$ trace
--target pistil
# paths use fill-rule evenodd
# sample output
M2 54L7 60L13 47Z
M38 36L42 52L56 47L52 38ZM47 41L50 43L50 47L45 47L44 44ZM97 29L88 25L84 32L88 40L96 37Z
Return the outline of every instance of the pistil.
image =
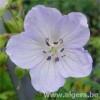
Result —
M51 46L51 49L52 55L55 55L57 51L57 47L53 46Z

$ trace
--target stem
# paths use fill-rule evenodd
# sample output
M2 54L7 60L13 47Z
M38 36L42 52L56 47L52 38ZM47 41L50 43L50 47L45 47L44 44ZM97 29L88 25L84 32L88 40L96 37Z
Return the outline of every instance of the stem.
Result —
M19 90L21 86L21 80L19 80L17 88L17 90Z
M5 28L5 24L4 19L5 18L1 17L3 24L5 31L7 32Z
M23 17L21 18L25 17L22 15L24 15L22 11L23 11L23 5L19 5L18 9L19 7L19 11L18 16Z
M10 8L9 10L11 13L14 19L17 26L19 30L19 34L21 32L20 28L18 24L15 16L12 10Z

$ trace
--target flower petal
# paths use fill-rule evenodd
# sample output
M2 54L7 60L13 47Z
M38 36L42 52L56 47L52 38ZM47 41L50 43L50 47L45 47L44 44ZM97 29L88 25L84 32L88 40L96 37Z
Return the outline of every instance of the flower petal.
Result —
M90 73L92 69L92 59L90 55L85 51L82 49L66 49L66 51L63 51L63 55L67 55L64 57L63 56L61 60L60 58L61 64L60 63L58 69L62 76L65 77L69 77L67 76L72 77L84 77L90 74ZM62 67L61 65L62 63Z
M31 30L35 33L39 35L44 38L50 38L53 33L55 29L55 25L57 21L61 18L61 14L57 9L53 8L46 7L41 5L40 5L33 7L28 13L26 16L25 20L24 25L25 30Z
M79 48L85 45L88 40L90 36L90 32L87 24L87 20L85 16L81 13L76 13L74 12L64 16L63 17L59 22L58 30L59 28L60 30L59 34L60 32L59 38L62 38L64 42L66 47L71 48Z
M30 74L32 82L33 87L37 90L44 93L46 93L47 93L47 91L46 92L45 91L45 90L49 90L48 91L49 94L49 92L54 92L58 90L59 88L63 86L65 82L65 78L64 78L58 73L57 68L57 67L52 60L50 61L44 61L44 62L39 64L38 66L33 68L30 70Z
M59 56L60 60L61 61L57 62L57 66L58 68L57 69L60 75L65 78L69 77L69 70L65 63L62 63L62 60Z
M7 46L6 45L6 49L7 47L6 52L14 63L20 67L23 68L28 69L33 67L39 62L43 59L44 59L43 50L44 47L35 41L28 37L27 36L25 33L25 32L18 35L12 36L10 40L9 39Z
M69 13L68 15L71 21L72 19L74 23L74 20L76 22L77 21L82 25L85 27L88 27L87 20L86 16L81 13L77 12L71 12L73 13Z

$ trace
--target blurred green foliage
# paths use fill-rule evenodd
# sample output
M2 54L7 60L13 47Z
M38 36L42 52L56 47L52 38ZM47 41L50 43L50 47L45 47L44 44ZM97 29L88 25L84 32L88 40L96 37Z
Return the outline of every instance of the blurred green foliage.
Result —
M17 100L16 94L14 90L14 88L12 84L12 82L7 69L6 65L2 65L2 67L0 64L0 100Z
M8 0L7 2L8 2L6 6L2 8L0 8L0 20L6 11L10 6L12 2L12 0Z
M7 19L3 21L3 23L7 33L20 33L23 29L23 19L20 17L16 17L16 21L15 20L13 17L11 20L7 20ZM16 22L17 21L17 24Z
M7 43L7 39L2 35L0 35L0 49L2 49L6 44Z
M62 14L67 14L71 12L81 12L86 15L91 33L91 37L86 46L85 47L92 56L93 60L93 70L89 77L82 78L76 78L78 79L72 78L68 78L63 88L59 89L60 90L56 93L62 93L71 91L75 93L80 92L84 92L88 94L91 90L93 93L97 93L99 94L98 98L94 97L95 98L90 98L90 100L100 100L100 0L13 0L12 4L13 8L13 14L15 14L16 15L14 19L8 20L4 20L4 26L6 30L7 33L17 33L21 31L23 31L23 22L26 14L32 7L37 5L39 4L43 4L43 5L52 7L56 8L62 12ZM3 62L1 66L0 64L0 100L16 100L15 92L10 78L8 73L7 69L5 70L3 69L7 68ZM38 94L34 97L35 99L36 100L48 100L46 99L53 100L66 100L66 98L54 98L48 97L50 98L44 98L43 94ZM6 43L5 43L2 38L0 41L2 47L4 47ZM23 71L21 71L23 70L19 71L19 75L17 72L16 76L20 77L22 76L19 76L20 72L23 77ZM87 98L80 98L82 99L77 98L74 100L87 100ZM6 56L3 56L1 60L4 59L6 59ZM71 100L71 98L67 98L67 100ZM0 52L1 50L0 54L2 51L1 49ZM17 71L19 70L18 68Z
M8 58L8 57L4 51L0 51L0 66L1 66L7 62Z

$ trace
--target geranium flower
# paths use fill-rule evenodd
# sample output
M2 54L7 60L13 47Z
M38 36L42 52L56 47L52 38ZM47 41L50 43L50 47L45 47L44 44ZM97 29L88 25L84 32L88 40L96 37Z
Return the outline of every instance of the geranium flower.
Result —
M9 56L14 63L20 67L26 69L30 69L30 73L31 79L32 84L35 89L43 93L47 93L56 91L61 87L63 86L66 80L66 78L71 77L84 77L90 74L90 73L92 69L92 59L88 52L83 49L83 47L86 43L88 40L90 36L90 32L88 26L86 17L81 13L77 12L73 12L63 16L62 15L57 9L47 7L40 5L34 7L30 10L26 16L24 24L24 27L25 31L18 35L12 37L9 41L7 45L7 49L6 51Z
M4 8L5 6L6 8L6 4L7 5L9 0L0 0L0 9Z

